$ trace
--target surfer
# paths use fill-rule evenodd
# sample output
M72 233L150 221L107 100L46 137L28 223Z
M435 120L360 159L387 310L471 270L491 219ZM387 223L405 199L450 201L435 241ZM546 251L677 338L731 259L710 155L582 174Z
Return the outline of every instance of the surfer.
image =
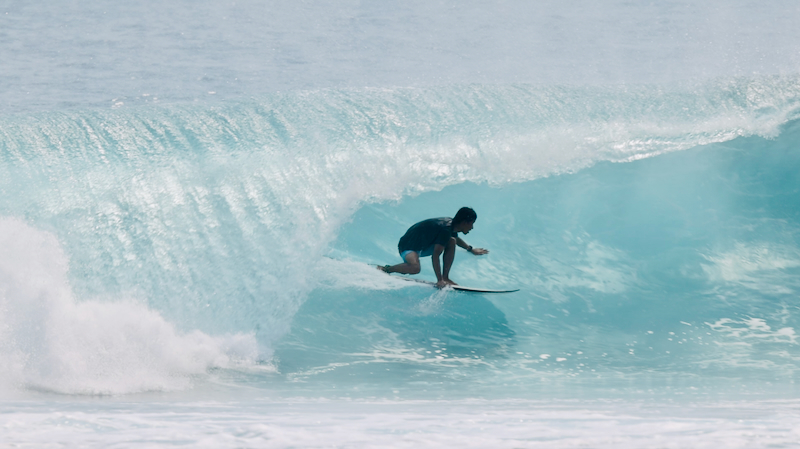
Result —
M477 217L476 211L468 207L462 207L453 218L445 217L428 219L411 226L397 244L400 255L405 263L377 267L387 273L416 274L420 272L420 257L432 256L432 266L437 278L436 287L441 288L450 285L458 285L449 278L449 274L455 255L455 249L456 245L475 255L481 255L488 254L488 250L481 248L474 248L458 237L458 233L468 234L472 230ZM443 264L439 261L442 254Z

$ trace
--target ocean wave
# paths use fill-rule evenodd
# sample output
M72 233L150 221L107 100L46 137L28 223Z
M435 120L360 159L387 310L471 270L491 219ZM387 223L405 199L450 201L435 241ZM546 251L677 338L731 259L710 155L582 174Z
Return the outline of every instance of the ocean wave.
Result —
M309 378L346 366L365 376L374 364L398 359L447 379L464 374L439 358L489 373L511 373L521 384L542 373L585 375L605 369L617 374L638 368L686 373L719 355L702 335L703 325L745 314L780 329L795 327L793 316L781 327L772 323L795 292L797 237L795 176L800 86L797 76L717 80L693 85L586 87L514 85L472 85L423 88L326 90L286 93L220 105L181 105L4 116L0 120L0 216L22 235L43 235L59 266L45 270L42 279L56 278L53 292L4 296L8 308L35 298L57 298L43 307L70 311L64 334L91 348L61 362L45 357L44 367L64 363L75 375L37 374L12 367L30 384L59 391L104 392L167 388L213 366L228 366L238 357L250 363L274 363L282 373ZM474 237L492 249L491 257L458 261L459 280L495 286L514 284L524 290L506 302L474 301L452 307L461 300L391 283L362 263L396 261L395 241L414 220L450 214L466 203L476 208L480 216ZM5 321L6 348L13 348L24 320L51 317L50 311ZM142 386L113 380L140 364L156 370ZM145 328L154 328L170 343L163 355L155 355ZM29 355L44 352L7 350L16 367L33 366ZM132 342L139 353L118 342L105 352L102 341ZM772 361L794 371L792 358L779 357ZM784 351L793 351L792 342L774 341ZM719 339L737 339L736 333L716 332ZM686 328L690 324L695 334L676 339ZM331 262L325 254L350 262ZM363 326L352 331L350 319Z

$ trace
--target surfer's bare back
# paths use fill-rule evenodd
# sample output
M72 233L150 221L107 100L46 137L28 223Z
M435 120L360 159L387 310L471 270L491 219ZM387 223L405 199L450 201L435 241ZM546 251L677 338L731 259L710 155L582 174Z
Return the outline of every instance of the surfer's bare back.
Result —
M472 230L477 217L476 211L468 207L462 207L453 218L445 217L428 219L411 226L397 244L400 255L405 263L377 267L387 273L416 274L420 272L420 257L432 256L432 266L437 278L437 287L442 288L448 285L458 285L448 278L455 256L455 249L456 245L475 255L481 255L488 254L488 250L481 248L474 248L458 237L458 233L468 234ZM439 258L443 254L443 268Z

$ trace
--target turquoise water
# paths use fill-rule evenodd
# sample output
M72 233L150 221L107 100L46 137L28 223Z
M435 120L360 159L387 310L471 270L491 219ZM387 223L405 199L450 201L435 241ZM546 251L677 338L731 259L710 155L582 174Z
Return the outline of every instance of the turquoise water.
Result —
M125 111L47 113L6 118L3 222L9 251L7 274L21 293L7 296L8 308L27 320L9 320L10 350L24 359L22 379L30 379L31 362L54 349L38 336L28 343L31 320L41 329L51 328L49 307L90 308L89 314L110 307L131 307L176 335L199 331L215 351L196 363L214 366L216 358L274 368L284 376L384 389L427 375L439 382L474 382L504 396L539 390L539 377L568 376L589 383L643 378L656 383L696 377L700 384L726 378L792 382L794 374L793 296L797 287L797 121L797 81L785 77L707 85L667 94L643 87L635 92L606 89L538 89L530 86L326 91L285 95L221 107L176 106ZM479 221L467 241L491 249L487 257L458 256L454 277L463 284L522 288L519 293L498 297L432 291L387 279L365 264L397 261L396 241L408 226L425 217L450 214L464 204L479 210ZM129 355L125 344L108 350L123 360L108 363L89 349L74 348L84 374L94 378L92 362L121 374L156 354ZM109 338L134 339L131 345L149 344L146 326L124 333L109 328ZM107 392L78 375L75 386L51 386L58 391ZM373 377L375 366L399 369L403 374ZM27 270L33 270L48 286L28 285ZM58 326L75 326L78 319L59 318ZM433 276L427 263L422 278Z
M91 9L40 10L36 5L9 4L1 54L11 61L0 76L5 91L0 119L0 432L15 445L167 445L281 447L457 446L462 447L697 447L697 443L730 447L789 447L797 439L797 309L800 267L800 85L790 4L780 16L743 5L712 8L680 3L629 7L614 3L594 13L551 4L538 13L515 3L488 13L476 5L345 5L337 9L269 4L158 6L148 22L139 7L99 3ZM463 285L521 290L507 295L466 294L404 282L368 266L399 262L396 242L409 226L427 217L452 216L460 206L472 206L480 217L465 241L491 251L481 258L459 251L451 277ZM65 38L49 53L27 27ZM698 26L720 16L751 27ZM80 31L90 24L104 26L95 38ZM603 23L622 18L622 27L606 32ZM419 279L434 279L426 258ZM465 26L446 32L439 27L455 20ZM188 436L193 428L207 429L206 437Z

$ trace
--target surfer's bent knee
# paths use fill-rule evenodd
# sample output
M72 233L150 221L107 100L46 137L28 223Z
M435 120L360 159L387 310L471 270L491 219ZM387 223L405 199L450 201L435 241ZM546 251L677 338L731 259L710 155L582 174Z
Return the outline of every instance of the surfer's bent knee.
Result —
M421 265L419 261L419 253L416 251L407 250L401 252L401 256L405 264L409 265L410 271L406 274L418 274L421 270Z

